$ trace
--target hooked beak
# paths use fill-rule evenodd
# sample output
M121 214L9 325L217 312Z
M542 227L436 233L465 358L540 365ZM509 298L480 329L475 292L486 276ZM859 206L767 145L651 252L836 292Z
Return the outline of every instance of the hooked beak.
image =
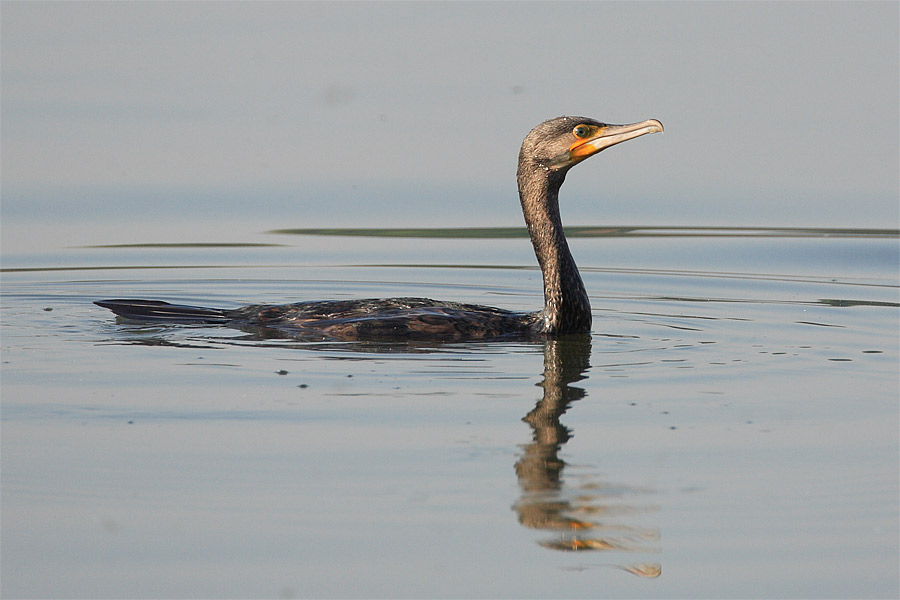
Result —
M569 149L568 154L571 164L575 164L609 147L641 136L646 134L663 132L664 128L660 121L652 119L637 123L622 125L608 125L600 129L595 136L584 140L580 140Z

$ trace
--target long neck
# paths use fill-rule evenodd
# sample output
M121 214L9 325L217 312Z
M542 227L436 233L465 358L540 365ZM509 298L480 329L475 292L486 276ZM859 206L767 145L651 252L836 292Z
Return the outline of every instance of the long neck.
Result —
M526 223L543 276L545 306L541 316L541 330L546 333L560 334L589 332L591 325L591 311L588 296L573 258L567 244L559 213L558 194L565 177L565 172L548 171L537 165L520 166L518 176L519 194Z

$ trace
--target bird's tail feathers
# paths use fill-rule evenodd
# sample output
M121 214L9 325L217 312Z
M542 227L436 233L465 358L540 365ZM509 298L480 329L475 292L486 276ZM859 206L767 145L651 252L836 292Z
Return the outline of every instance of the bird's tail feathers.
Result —
M228 311L221 309L172 304L162 301L135 299L109 299L111 300L95 301L96 305L109 309L117 315L126 319L144 321L172 323L221 324L229 321Z

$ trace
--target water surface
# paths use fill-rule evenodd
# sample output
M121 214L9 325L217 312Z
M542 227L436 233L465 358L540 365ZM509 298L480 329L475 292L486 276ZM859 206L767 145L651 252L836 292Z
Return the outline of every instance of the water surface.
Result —
M244 303L412 295L532 310L541 306L540 276L521 228L385 230L280 230L243 221L196 231L186 224L98 227L55 236L56 244L17 228L4 244L2 294L2 594L9 597L894 597L898 591L898 239L896 230L596 227L571 228L571 244L594 305L593 335L542 343L368 344L261 339L226 328L151 326L122 322L90 302L107 297L140 297L227 307Z

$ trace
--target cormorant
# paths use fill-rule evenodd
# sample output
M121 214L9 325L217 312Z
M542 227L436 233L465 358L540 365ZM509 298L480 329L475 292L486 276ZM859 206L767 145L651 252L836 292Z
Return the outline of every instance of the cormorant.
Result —
M292 337L349 340L467 340L513 337L536 338L590 332L591 310L587 293L566 241L559 213L558 194L569 168L613 145L650 133L663 132L663 125L655 119L626 125L610 125L589 118L564 116L540 123L525 137L519 154L517 178L520 201L535 253L543 275L544 309L538 312L522 313L491 307L418 298L407 298L319 301L274 305L251 305L235 309L220 309L175 305L160 301L128 299L103 300L95 303L127 319L167 323L215 324L244 329L271 329Z

